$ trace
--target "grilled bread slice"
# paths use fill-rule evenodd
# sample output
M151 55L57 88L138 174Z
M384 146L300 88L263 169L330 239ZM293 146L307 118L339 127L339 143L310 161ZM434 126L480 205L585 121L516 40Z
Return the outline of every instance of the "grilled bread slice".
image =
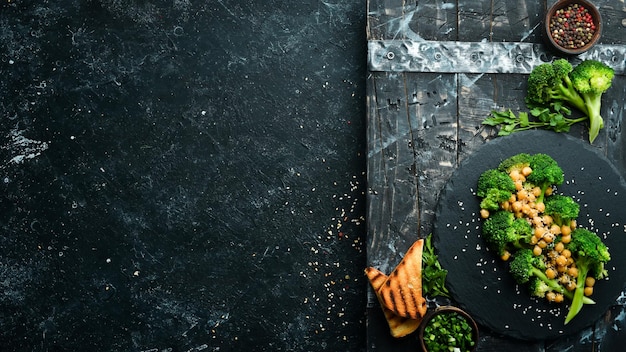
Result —
M419 319L425 315L427 308L426 301L422 294L422 256L424 243L424 239L419 239L408 250L402 260L379 289L382 304L396 314L403 317L414 319Z
M375 291L379 301L392 336L396 338L400 338L408 335L417 330L422 320L423 319L412 319L399 316L389 309L383 306L381 300L380 295L378 292L387 279L387 275L372 267L369 267L364 270L367 276L374 291Z

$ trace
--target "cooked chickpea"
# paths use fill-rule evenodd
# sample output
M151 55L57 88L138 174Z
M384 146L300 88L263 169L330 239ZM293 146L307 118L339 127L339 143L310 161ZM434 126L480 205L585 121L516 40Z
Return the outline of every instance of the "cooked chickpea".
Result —
M578 273L578 269L575 267L570 267L567 269L567 273L569 276L576 277L577 277Z
M584 295L587 296L591 296L593 293L593 287L588 286L584 288Z
M535 187L531 190L532 194L536 197L539 197L540 196L542 192L540 187Z
M572 291L576 289L576 283L573 281L571 281L566 284L566 288L568 291Z
M538 212L543 213L545 210L545 204L542 202L538 202L536 203L535 204L535 210L536 208Z
M562 243L567 244L571 242L571 235L565 235L561 237L561 242L564 242Z
M488 210L486 209L481 209L480 212L480 217L484 219L487 219L488 218L490 214Z
M548 196L552 195L553 191L554 191L552 187L548 187L545 192L545 196Z
M552 279L556 278L557 274L557 273L553 268L549 268L545 270L545 272L546 276L550 279Z
M589 287L593 287L595 284L595 278L588 276L585 280L585 286Z
M531 168L528 166L524 167L523 167L521 171L522 175L526 177L532 173L532 168Z
M564 225L562 227L561 225L560 231L562 235L567 236L571 235L572 230L570 226Z
M549 230L552 234L557 235L561 234L561 227L555 224L553 224L550 228L550 230Z
M505 252L501 255L501 259L504 261L508 261L510 259L511 253L508 251L503 251Z
M547 300L551 302L555 301L556 297L556 293L551 291L549 292L547 292L545 297L546 297Z
M533 249L533 254L536 256L538 256L542 254L542 249L539 245L535 245Z
M554 302L556 303L560 303L563 302L564 298L563 294L559 293L557 294L556 294Z
M563 250L561 254L566 258L567 258L571 257L571 251L567 248Z
M564 248L564 244L561 242L559 242L555 244L554 248L558 253L562 252Z
M544 215L543 217L543 221L546 226L552 224L553 220L551 216L547 215Z

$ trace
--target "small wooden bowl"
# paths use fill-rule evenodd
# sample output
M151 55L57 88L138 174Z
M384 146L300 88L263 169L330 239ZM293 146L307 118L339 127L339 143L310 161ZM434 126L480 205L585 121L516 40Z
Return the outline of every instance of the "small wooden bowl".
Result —
M598 41L601 35L602 29L602 21L601 16L597 8L591 3L585 0L561 0L552 5L546 14L544 22L544 33L550 45L556 50L567 55L578 55L592 48ZM591 16L593 23L595 26L595 31L589 42L588 40L584 46L578 46L574 48L568 48L560 45L554 38L550 28L550 24L557 11L566 8L571 5L580 5L585 7Z
M436 309L431 313L426 315L426 316L420 325L418 332L418 336L419 342L423 352L429 352L426 346L424 339L424 335L425 329L433 318L438 315L445 314L455 314L459 315L463 318L468 322L472 329L472 338L474 342L474 346L471 351L475 351L477 347L479 338L479 332L478 327L476 323L473 319L468 313L461 309L453 306L441 306Z

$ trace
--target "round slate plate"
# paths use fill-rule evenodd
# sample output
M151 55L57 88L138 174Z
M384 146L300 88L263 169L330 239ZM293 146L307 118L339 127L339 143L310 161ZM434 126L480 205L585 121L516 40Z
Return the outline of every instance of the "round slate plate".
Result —
M497 138L485 144L465 160L451 177L441 194L434 226L434 241L442 266L448 270L447 283L453 298L482 325L497 333L518 339L535 340L554 338L576 332L594 323L616 300L626 283L626 255L623 251L626 246L626 183L612 164L589 144L566 135L547 131L528 131ZM592 298L596 301L596 305L585 305L577 316L565 326L564 321L570 304L555 304L531 297L525 286L517 286L508 272L507 264L487 250L481 237L481 221L479 217L479 198L474 194L479 175L487 169L496 167L504 159L522 152L533 153L546 153L555 159L564 170L565 183L557 188L557 192L574 197L581 207L578 225L599 233L611 252L612 258L608 264L609 278L596 283Z

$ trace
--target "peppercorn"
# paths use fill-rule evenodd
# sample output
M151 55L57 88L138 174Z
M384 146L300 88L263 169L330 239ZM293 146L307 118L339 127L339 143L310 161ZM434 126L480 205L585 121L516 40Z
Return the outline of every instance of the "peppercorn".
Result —
M594 36L596 30L596 26L590 13L585 6L577 4L573 4L566 7L556 10L551 19L549 25L549 29L553 39L559 46L568 49L578 49L588 44Z

